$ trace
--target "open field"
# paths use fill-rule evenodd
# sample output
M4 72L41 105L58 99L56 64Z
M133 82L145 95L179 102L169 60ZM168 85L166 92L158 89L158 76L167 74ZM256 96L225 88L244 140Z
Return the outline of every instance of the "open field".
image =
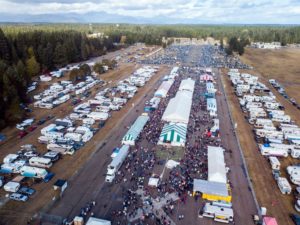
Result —
M257 144L254 138L251 126L244 117L245 115L240 108L238 99L234 93L233 88L227 75L227 71L223 70L223 74L222 79L228 98L230 108L234 121L237 125L237 132L240 143L246 159L247 165L253 185L259 205L267 208L267 214L273 216L278 220L279 224L294 224L290 219L289 215L296 212L294 209L294 199L293 195L284 195L280 192L276 182L272 175L271 167L267 159L259 153ZM281 96L268 82L268 77L267 79L257 69L253 71L241 71L260 76L258 77L269 87L276 96L280 103L285 106L286 113L292 117L296 122L300 121L298 110ZM285 170L287 166L298 162L298 160L290 157L279 160L281 163L281 172L282 176L287 177L286 170ZM258 66L261 65L257 59ZM279 75L275 79L279 79ZM290 77L285 79L291 79Z
M247 48L245 54L241 58L244 62L254 67L255 71L259 72L263 78L268 79L275 79L279 81L283 85L286 90L288 95L294 98L300 103L300 94L299 90L300 86L300 65L299 61L300 57L300 48L285 48L277 50L251 49Z

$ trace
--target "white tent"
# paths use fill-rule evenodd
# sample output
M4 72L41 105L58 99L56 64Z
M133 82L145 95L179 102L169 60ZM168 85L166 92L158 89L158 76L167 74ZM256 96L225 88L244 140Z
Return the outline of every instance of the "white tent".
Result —
M157 97L161 97L164 98L166 97L169 90L172 85L173 85L174 81L175 80L169 80L167 81L163 81L159 88L158 89L155 93L156 98Z
M145 115L142 115L138 117L134 123L127 132L125 136L124 136L122 140L122 144L129 145L135 145L135 142L137 138L138 138L144 127L148 121L149 120L149 116Z
M216 182L225 183L227 182L226 169L224 158L224 149L220 147L208 146L208 181L212 181Z
M181 123L188 124L190 113L192 102L192 93L187 91L179 91L174 98L171 99L163 115L162 120L164 121L176 123Z
M159 178L150 177L149 179L148 186L152 186L157 187L159 182Z
M182 81L180 85L179 90L180 91L184 90L192 92L194 91L195 81L190 78L187 79L183 80Z
M111 222L107 220L97 218L93 217L90 217L86 224L87 225L111 225Z

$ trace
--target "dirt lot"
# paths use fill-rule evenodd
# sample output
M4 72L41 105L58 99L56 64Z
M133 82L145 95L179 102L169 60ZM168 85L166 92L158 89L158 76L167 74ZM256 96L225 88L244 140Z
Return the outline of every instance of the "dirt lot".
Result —
M282 195L278 188L276 183L271 173L271 168L268 160L258 152L258 148L252 132L252 128L245 119L241 109L240 109L238 100L234 93L230 83L229 78L225 74L223 81L228 97L229 103L234 120L237 124L237 133L244 153L259 205L267 208L267 214L273 216L278 220L279 224L294 224L288 216L292 213L297 213L294 209L294 199L293 195ZM300 112L274 89L269 85L268 80L273 78L277 80L286 87L288 94L299 101L300 99L299 85L297 82L297 77L300 76L300 66L296 61L300 56L300 50L296 49L271 50L251 49L247 49L246 53L241 59L254 67L254 71L241 71L260 76L260 81L266 84L276 96L279 102L285 106L286 113L291 116L296 123L300 126ZM287 177L285 170L287 166L300 161L290 158L279 159L282 165L281 170L282 176Z
M94 136L92 140L85 145L82 149L73 156L66 156L52 167L50 171L56 174L53 180L47 184L43 183L33 185L37 192L26 204L11 201L6 204L7 199L4 197L6 193L2 190L0 190L0 224L5 220L6 222L11 221L7 224L22 224L26 219L31 217L34 213L48 205L54 195L52 185L58 178L67 179L77 172L80 167L84 164L90 155L96 148L101 140L104 140L116 123L120 122L123 114L130 109L132 103L146 93L146 86L139 90L138 94L132 99L128 103L122 110L113 113L112 116L103 129ZM47 121L44 125L38 126L38 128L21 139L17 138L18 130L14 127L9 127L2 131L7 137L7 140L0 145L0 160L9 153L15 153L21 145L29 143L36 145L40 153L46 152L46 147L43 145L38 143L37 139L40 135L40 129L53 121ZM120 63L119 67L115 70L110 71L100 76L100 78L108 82L106 86L102 87L98 85L91 89L91 95L86 100L93 97L100 90L113 85L122 79L126 78L133 72L141 66L132 63ZM29 117L34 117L36 121L51 114L57 118L63 117L69 114L73 108L70 101L69 101L51 110L35 108ZM159 74L164 74L168 68L163 68ZM148 53L148 48L142 50ZM157 80L159 76L156 76L153 80ZM154 81L150 80L149 85ZM124 52L129 50L125 49ZM52 81L56 82L57 80Z
M300 86L300 65L299 61L300 57L300 49L292 48L287 48L285 49L275 50L253 49L246 49L245 54L241 58L244 62L253 66L264 78L269 79L275 79L279 81L285 88L289 96L295 98L300 103L300 94L299 90Z
M123 117L131 110L133 103L144 97L153 83L157 82L160 77L166 73L169 68L167 67L163 67L158 74L150 80L148 84L141 88L135 96L119 111L113 113L112 116L106 124L104 128L99 131L82 149L73 156L66 156L52 167L50 171L56 173L55 178L47 184L43 183L35 185L33 186L37 191L33 199L29 200L27 203L9 202L0 209L0 218L7 222L7 221L14 222L9 224L18 224L22 218L23 220L31 216L34 212L38 212L42 208L44 212L49 207L51 207L51 198L55 195L51 185L59 178L68 179L75 174L84 164L88 159L92 153L102 147L98 145L103 144L103 143L113 130L114 127L121 122ZM107 74L105 79L109 79L109 77L114 81L108 85L116 83L120 79L128 76L137 68L133 65L126 65L127 70L118 71L114 71L109 75ZM31 136L31 141L42 149L42 146L37 143L37 138L40 132L35 130L36 134ZM14 152L11 147L7 152ZM16 211L17 209L19 219L16 218ZM14 149L18 149L19 143ZM2 197L5 192L1 192ZM28 139L26 143L30 141ZM45 149L44 145L43 149Z

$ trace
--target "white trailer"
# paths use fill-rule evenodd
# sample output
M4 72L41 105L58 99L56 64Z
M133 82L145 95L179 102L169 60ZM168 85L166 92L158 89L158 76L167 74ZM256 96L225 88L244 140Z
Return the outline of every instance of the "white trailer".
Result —
M50 143L51 140L53 140L51 137L41 136L38 138L38 142L43 144L47 144Z
M109 118L109 114L108 113L100 112L92 112L88 114L87 113L87 117L92 118L95 120L107 120Z
M6 183L3 188L4 188L4 190L8 192L12 192L14 193L18 191L21 186L22 185L18 182L11 181L7 183Z
M265 102L264 106L268 109L275 109L273 110L278 109L280 108L278 107L282 106L277 102Z
M281 165L277 157L273 156L270 156L269 159L272 169L273 170L280 170L280 165Z
M213 203L205 203L205 205L203 208L203 212L202 216L205 217L212 218L216 221L218 222L229 223L233 221L233 215L234 217L233 210L230 208L217 206L212 204Z
M255 122L255 123L254 127L257 128L263 128L265 126L273 126L273 124L272 120L268 119L261 118L257 118Z
M129 152L129 145L124 145L120 148L119 152L116 157L113 158L112 162L108 165L107 172L105 180L107 182L112 182L115 177L116 174L119 169L123 163L127 156Z
M288 166L286 169L288 174L290 175L297 174L295 175L300 175L300 166Z
M280 149L272 147L267 147L261 144L259 144L259 149L262 155L269 156L270 156L287 157L288 155L288 150L284 149Z
M291 176L290 174L290 179L292 183L296 185L300 185L300 174L292 174Z
M290 123L291 121L291 117L288 115L275 115L277 114L273 115L272 120L278 122Z
M282 194L290 194L292 190L292 189L288 181L285 177L278 177L277 182L279 188Z
M30 166L23 166L20 170L21 175L25 177L43 178L42 179L49 173L44 169Z
M66 133L64 136L64 138L67 138L77 142L80 142L82 139L82 134L69 132L70 133Z
M283 133L280 131L275 131L263 129L256 129L255 132L258 137L265 138L263 137L270 138L274 138L276 137L280 139L283 139Z
M66 154L73 155L74 153L74 149L72 145L66 145L62 144L60 145L53 143L47 145L47 149L51 151L58 152L65 155Z
M253 108L261 108L262 107L262 103L258 102L248 102L246 105L246 109Z
M52 139L62 138L64 136L63 133L59 132L50 132L43 135L48 138L54 140Z
M11 163L20 157L18 156L20 155L14 154L9 154L3 158L3 163L7 164Z
M29 159L29 165L31 166L35 166L45 168L50 168L52 165L51 159L42 157L33 157Z
M298 134L285 134L284 137L285 139L290 141L295 140L300 140L300 135Z
M90 132L86 132L86 133L82 135L82 141L86 143L87 142L93 137L93 132L89 131Z

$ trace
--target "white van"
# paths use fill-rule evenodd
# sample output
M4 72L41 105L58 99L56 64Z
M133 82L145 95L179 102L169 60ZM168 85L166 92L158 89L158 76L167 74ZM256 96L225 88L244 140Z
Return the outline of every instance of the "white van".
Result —
M4 190L8 192L12 192L14 193L18 191L21 185L19 184L21 183L11 181L7 183L6 183L3 188L4 188Z
M33 157L29 159L29 165L34 166L45 168L50 168L52 166L52 162L51 159L42 157Z
M212 205L212 203L206 203L203 209L203 214L201 214L205 217L212 218L216 221L218 222L229 223L233 221L233 211L231 208L227 208L218 206Z

